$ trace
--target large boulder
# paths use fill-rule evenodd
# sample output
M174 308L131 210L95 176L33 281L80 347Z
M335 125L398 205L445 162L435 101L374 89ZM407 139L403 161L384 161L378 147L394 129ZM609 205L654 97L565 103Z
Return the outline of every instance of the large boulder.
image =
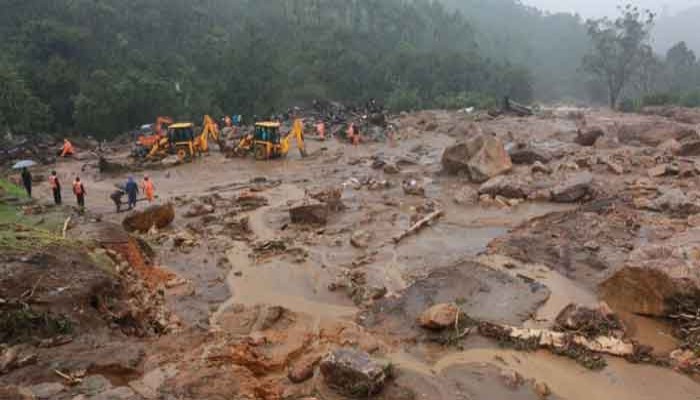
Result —
M681 298L698 298L700 294L700 272L697 267L700 263L700 241L690 233L673 237L672 242L646 245L633 251L623 267L600 285L600 296L617 311L624 311L637 314L659 317L664 317L675 312L672 305L675 300Z
M656 211L666 212L675 216L686 217L700 213L700 201L687 195L680 188L672 188L664 191L662 195L651 202L647 208Z
M136 211L131 213L123 220L122 224L125 229L130 232L139 232L146 233L153 227L160 229L167 227L171 224L175 217L175 210L173 204L169 203L168 204L151 206L142 211Z
M574 141L581 146L590 147L595 145L599 138L604 137L605 133L601 128L597 127L592 127L584 131L577 132L577 136Z
M443 303L434 306L424 311L418 319L418 324L425 329L436 330L441 330L449 328L453 328L459 324L460 320L464 321L467 317L456 304Z
M446 172L452 174L466 174L473 182L482 183L494 177L510 171L513 166L512 161L505 149L502 141L495 137L488 135L480 135L464 143L461 143L447 148L443 155L442 164Z
M314 199L307 199L292 206L289 211L292 223L299 224L324 225L327 223L330 209L328 204Z
M680 143L680 147L678 148L676 152L678 155L687 157L692 156L700 156L700 138L695 138L691 140L686 140Z
M357 398L366 398L380 392L389 376L389 365L375 361L367 353L352 349L343 348L328 353L321 362L320 369L327 386L346 396Z
M593 177L590 173L586 172L577 174L569 178L562 183L554 187L551 192L551 200L558 203L573 203L581 200L591 193Z

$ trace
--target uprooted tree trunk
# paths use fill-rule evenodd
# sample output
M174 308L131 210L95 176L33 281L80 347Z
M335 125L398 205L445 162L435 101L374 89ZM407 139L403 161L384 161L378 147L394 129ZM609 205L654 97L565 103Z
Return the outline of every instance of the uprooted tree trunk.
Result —
M479 333L486 337L492 338L504 343L509 343L518 349L533 350L540 348L548 349L558 354L566 355L575 359L587 367L593 369L597 369L605 367L605 360L596 354L606 354L621 357L635 357L642 350L633 343L611 336L599 336L595 338L588 338L580 334L569 332L560 332L544 329L529 329L484 322L479 324Z

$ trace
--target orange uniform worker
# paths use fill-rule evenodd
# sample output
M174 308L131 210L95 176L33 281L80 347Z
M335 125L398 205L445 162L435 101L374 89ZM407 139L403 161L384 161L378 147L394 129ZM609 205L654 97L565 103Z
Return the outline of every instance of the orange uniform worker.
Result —
M146 197L149 202L153 202L155 198L155 189L152 180L151 181L147 175L145 175L141 186L142 190Z
M77 203L80 208L84 208L85 206L85 198L86 192L84 187L79 177L76 177L73 183L73 191L76 197Z
M359 132L354 123L351 123L348 128L347 133L348 138L349 138L353 145L357 146L358 145L360 141L360 137Z
M65 157L74 155L74 150L73 146L68 139L64 139L64 143L61 149L60 157Z

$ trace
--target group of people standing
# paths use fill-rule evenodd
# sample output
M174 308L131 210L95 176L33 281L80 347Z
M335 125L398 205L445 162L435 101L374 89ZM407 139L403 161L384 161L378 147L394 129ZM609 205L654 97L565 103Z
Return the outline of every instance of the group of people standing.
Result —
M58 205L62 205L62 186L56 171L54 169L49 176L48 181L52 192L54 204ZM136 206L139 191L139 185L134 181L133 177L129 177L124 187L124 191L128 197L128 206L130 210ZM85 207L85 198L87 193L84 185L79 176L76 176L72 185L72 191L76 198L77 205L82 209ZM149 202L155 201L155 187L152 180L146 174L141 183L140 188ZM33 177L27 168L23 168L21 175L22 182L28 196L32 198Z

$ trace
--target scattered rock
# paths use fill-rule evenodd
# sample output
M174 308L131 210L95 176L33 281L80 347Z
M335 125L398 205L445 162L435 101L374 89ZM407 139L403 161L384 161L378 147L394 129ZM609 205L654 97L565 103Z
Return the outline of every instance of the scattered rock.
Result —
M479 188L479 195L488 195L492 197L500 196L511 199L523 199L528 197L533 191L527 184L515 176L499 176L489 180Z
M621 165L617 163L612 160L609 159L605 161L605 165L607 166L610 171L618 175L622 175L624 172L624 167Z
M568 179L563 183L556 186L552 189L551 196L552 201L559 203L573 203L583 199L591 193L593 177L591 174L586 172L578 174Z
M196 203L191 205L189 210L185 214L185 218L191 218L200 217L205 215L214 214L215 210L214 206L209 204Z
M574 142L582 146L587 147L591 147L595 145L599 138L604 137L605 133L601 128L597 127L588 128L586 131L578 131L577 136Z
M700 139L694 139L692 140L682 141L676 153L678 155L687 157L694 156L700 156Z
M486 135L480 135L475 138L465 143L458 144L447 148L443 155L442 164L446 172L453 174L466 174L473 182L480 183L485 182L491 178L512 170L512 162L501 140L495 137Z
M366 352L344 348L335 350L327 354L320 363L320 370L327 386L346 396L357 398L365 398L376 394L380 392L388 378L390 373L388 364L380 363L374 360Z
M132 400L136 397L136 393L132 389L128 387L118 387L106 391L99 394L90 398L90 400Z
M296 383L301 383L313 377L315 368L321 359L321 355L311 355L302 358L298 361L289 369L288 373L288 377L291 382Z
M383 168L384 173L389 174L397 174L401 172L400 168L395 164L389 163L388 163L384 165Z
M545 165L538 161L537 161L532 165L531 169L532 173L536 173L551 174L552 170L549 166Z
M402 188L405 194L409 195L420 196L425 196L425 188L415 180L413 179L411 180L407 180L402 182Z
M143 211L135 211L130 214L123 220L122 224L125 229L130 232L139 231L137 232L146 233L154 226L159 229L163 229L171 224L175 217L175 210L173 204L169 203L164 205L155 205L149 207Z
M522 386L526 382L522 375L520 375L517 371L511 370L502 370L501 373L501 378L503 382L508 388L513 389L517 389Z
M654 167L648 170L647 173L650 178L656 178L664 176L671 175L676 171L677 174L677 170L670 165L666 164L662 164Z
M533 391L538 395L540 399L547 399L552 394L551 390L547 384L543 382L539 381L533 384Z
M445 303L436 305L423 312L418 319L418 324L425 329L436 330L441 330L452 327L459 326L459 320L463 320L467 318L460 308L460 307L454 304L447 304Z
M477 203L478 199L478 193L470 187L466 186L459 189L454 195L453 200L455 204L462 205L472 205Z
M591 339L602 336L609 336L623 339L625 331L624 327L620 319L606 306L602 306L596 309L588 308L574 304L570 304L564 308L556 318L555 323L555 330L564 332L568 331L577 333Z
M658 148L661 150L668 151L673 154L677 154L681 149L681 145L677 140L673 139L669 139L659 145Z
M321 201L308 199L291 207L289 211L292 223L303 224L324 225L327 223L329 214L329 207L327 203L319 202Z
M350 241L351 245L357 248L363 249L369 247L371 241L373 236L370 232L363 230L359 230L352 233Z
M652 201L647 207L652 210L657 211L667 212L673 215L684 217L700 213L700 204L699 202L688 197L681 189L675 188L664 191L663 195Z
M530 147L518 148L516 148L510 151L509 154L513 164L527 165L531 165L537 162L544 164L548 163L552 160L552 156L548 153L546 151Z
M52 399L61 392L65 390L65 386L59 383L44 383L32 386L29 388L37 399Z

